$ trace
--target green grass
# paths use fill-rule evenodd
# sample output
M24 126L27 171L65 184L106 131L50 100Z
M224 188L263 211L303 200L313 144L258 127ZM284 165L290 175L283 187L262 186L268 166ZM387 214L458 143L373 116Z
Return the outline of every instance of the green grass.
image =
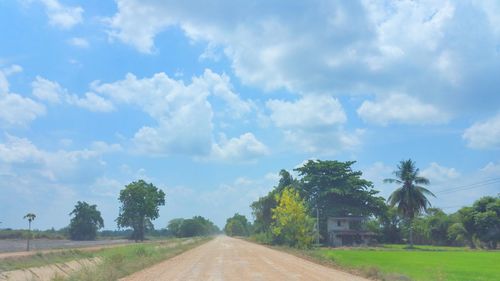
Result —
M404 246L397 245L387 245L389 246L378 248L322 249L314 251L314 254L332 261L338 266L369 273L383 279L395 280L394 276L387 278L389 276L403 275L408 277L412 280L420 281L420 280L481 281L499 280L500 276L500 251L474 251L463 248L446 247L418 246L417 249L407 250L403 249Z
M84 281L106 281L117 280L122 277L126 276L181 253L197 246L211 239L210 237L196 238L175 239L177 243L165 242L157 242L141 244L136 244L113 248L104 250L100 255L102 262L95 267L85 268L73 274L67 278L57 280Z

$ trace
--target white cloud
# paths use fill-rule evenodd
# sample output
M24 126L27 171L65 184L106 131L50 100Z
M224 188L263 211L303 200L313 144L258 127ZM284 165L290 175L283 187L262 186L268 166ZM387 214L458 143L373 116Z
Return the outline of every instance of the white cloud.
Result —
M484 87L481 91L477 91L477 84L487 85L496 83L495 73L499 72L498 39L498 17L495 12L500 6L493 0L484 4L473 1L434 1L430 0L414 1L325 1L305 2L292 6L262 1L257 5L250 3L235 5L233 1L220 1L215 4L167 1L157 1L119 0L116 14L108 20L111 36L135 47L142 52L155 52L154 37L170 28L180 28L191 41L207 45L202 57L211 56L211 52L215 49L228 58L237 77L245 84L253 85L266 90L285 89L302 95L331 93L336 94L348 93L354 95L367 92L379 94L382 100L383 93L399 91L425 102L429 106L450 111L482 109L492 110L499 100L497 87ZM484 42L479 46L472 46L467 42ZM496 103L484 102L494 95ZM439 115L441 123L449 119Z
M387 125L390 123L413 124L440 124L445 123L449 120L450 116L438 108L430 104L423 103L416 98L403 94L392 94L389 97L375 101L364 101L360 107L357 110L358 115L366 122L381 125Z
M90 111L97 112L110 112L115 109L113 104L111 101L107 100L100 96L92 92L87 92L83 98L81 98L74 94L65 96L65 99L68 104L75 105L79 107L84 108Z
M364 131L360 129L350 132L343 129L342 124L346 122L347 118L340 103L333 97L321 96L306 96L293 102L277 100L271 100L266 103L266 107L271 111L270 118L274 125L282 130L286 140L306 152L315 153L334 154L340 151L347 150L352 150L358 147L361 143L361 137Z
M138 152L155 156L162 156L176 154L183 154L203 158L213 156L227 160L232 157L236 159L243 156L251 157L262 152L264 146L251 134L246 134L222 144L218 144L213 141L213 127L214 111L210 99L218 98L224 102L231 117L240 118L252 110L251 102L241 100L233 90L229 79L225 74L219 75L207 69L201 76L193 77L190 84L186 84L181 80L174 80L164 73L158 73L149 78L138 79L134 74L127 74L124 80L104 84L94 83L92 87L94 91L108 97L118 104L129 104L137 106L154 119L156 123L154 126L144 126L137 131L132 140Z
M64 88L56 82L37 76L35 80L32 83L32 94L39 99L54 104L58 104L63 101L68 104L77 106L95 112L109 112L114 110L113 104L108 100L92 92L86 92L83 98L75 94L70 94L67 89Z
M69 38L68 43L71 45L80 48L84 48L84 49L89 47L90 45L87 39L79 37L74 37L70 39Z
M7 77L12 74L19 72L23 69L20 66L14 65L8 68L0 69L0 127L6 127L25 126L40 116L44 115L46 111L44 106L29 98L27 98L15 93L11 93L9 83Z
M103 163L100 159L102 155L122 150L120 144L110 144L100 141L92 143L91 149L73 150L66 150L48 151L39 148L29 140L25 138L21 138L6 134L4 143L0 143L0 164L15 167L14 171L21 172L29 171L28 173L36 174L51 181L73 179L83 177L94 170Z
M468 146L475 149L500 149L500 113L482 122L478 122L474 124L470 127L466 129L462 136L466 141Z
M431 162L430 166L421 171L421 175L425 177L434 185L447 184L451 181L456 179L462 175L454 168L450 168L442 166L434 162Z
M144 5L139 2L133 2L118 0L116 2L120 13L115 14L115 16L106 20L111 28L109 34L111 38L116 38L135 47L140 51L146 53L150 53L153 51L155 35L172 23L172 20L167 16L159 17L156 7L149 5Z
M45 6L45 10L47 15L49 19L49 24L64 29L70 29L77 24L82 23L83 19L82 15L84 11L80 6L66 6L62 4L57 0L39 0Z
M32 94L37 98L43 101L46 101L50 103L56 104L61 102L61 96L67 95L67 90L63 88L56 82L51 81L37 75L35 79L32 83Z
M267 101L266 105L271 111L271 119L277 127L288 128L296 127L303 128L320 128L345 123L347 119L342 107L338 100L329 96L307 96L294 102L290 102L278 100L271 100Z
M239 161L248 162L254 160L256 157L268 154L269 150L263 143L256 139L252 133L246 133L237 138L232 138L228 140L223 136L222 140L218 143L214 143L212 147L212 153L210 157L212 159L226 161Z

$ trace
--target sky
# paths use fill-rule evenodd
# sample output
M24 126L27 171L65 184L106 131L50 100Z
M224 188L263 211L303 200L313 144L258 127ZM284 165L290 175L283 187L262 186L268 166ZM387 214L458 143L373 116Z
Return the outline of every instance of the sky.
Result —
M226 219L237 212L251 217L250 203L271 190L277 183L280 169L294 170L309 159L357 161L354 165L386 199L396 187L381 181L391 176L399 161L411 158L430 181L429 189L437 195L431 201L433 205L451 213L483 196L500 194L500 1L471 1L402 0L398 1L252 1L86 0L0 0L0 228L25 228L24 214L34 212L37 216L33 226L38 229L59 228L69 225L69 214L78 200L98 205L107 229L115 229L119 206L118 193L127 184L141 178L166 192L166 205L160 208L160 218L153 222L157 228L165 227L170 219L203 215L222 227Z

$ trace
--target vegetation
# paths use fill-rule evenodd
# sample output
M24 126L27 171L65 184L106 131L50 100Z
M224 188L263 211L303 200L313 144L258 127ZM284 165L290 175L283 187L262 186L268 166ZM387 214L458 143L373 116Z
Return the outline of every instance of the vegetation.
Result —
M103 261L94 268L87 268L79 272L75 272L68 280L116 280L119 278L152 265L155 263L173 256L195 247L207 241L210 238L198 238L161 240L153 243L144 243L106 248L91 251L81 250L68 250L49 253L38 253L31 256L2 259L2 263L0 263L0 272L26 268L43 266L58 263L63 263L73 260L94 258L98 258Z
M237 213L232 217L227 219L226 224L224 228L224 232L229 236L249 236L251 232L251 224L247 219L246 217Z
M152 225L151 221L159 217L159 206L165 205L165 193L151 183L147 183L140 179L139 181L130 183L122 190L120 192L119 201L123 204L120 208L119 216L116 220L119 227L131 227L133 230L132 238L136 241L140 240L143 241L146 228Z
M101 281L118 280L118 279L151 266L166 259L170 258L195 247L211 239L198 237L197 238L181 239L175 239L150 243L142 243L125 246L106 249L102 250L98 255L103 261L95 267L83 269L77 272L65 279L71 281Z
M426 197L428 195L434 196L434 194L427 189L419 185L429 185L429 180L423 177L419 176L419 169L415 167L415 163L410 159L407 160L399 162L398 169L393 174L397 177L394 179L385 179L384 182L389 183L396 183L401 186L392 193L388 199L389 203L391 207L397 206L397 210L409 221L409 239L410 247L413 247L413 221L415 217L419 215L421 211L425 211L430 204L430 203Z
M174 219L170 221L167 227L167 233L173 236L178 237L186 237L203 236L207 236L216 234L220 232L219 228L211 221L201 216L195 216L190 219L184 219L180 218Z
M495 197L486 196L476 201L472 207L464 207L457 212L460 219L460 224L454 225L453 232L458 238L463 237L471 247L475 247L475 244L480 244L490 249L496 249L499 241L500 243L500 197L494 198ZM475 239L479 242L474 242Z
M448 248L428 246L424 247L417 246L414 250L407 250L400 246L396 247L382 248L361 248L345 250L340 250L320 249L313 252L314 255L335 262L333 263L344 268L353 269L365 275L383 280L408 280L409 279L419 281L430 280L479 281L496 280L500 274L500 254L497 252L475 251L467 251L466 249L454 247L450 250Z
M314 238L313 231L313 227L314 223L312 218L308 215L308 211L305 203L297 191L290 187L284 189L282 193L277 198L278 206L273 209L273 217L274 221L271 228L273 233L279 241L287 245L299 248L307 248L311 246Z
M31 225L32 221L36 218L36 215L33 213L27 213L23 218L28 220L29 224L28 234L27 243L27 251L31 250L30 249L31 230Z
M70 214L74 216L71 220L69 227L69 235L72 240L95 240L97 236L97 230L104 227L104 223L100 213L97 209L97 205L90 205L87 203L78 201L74 209Z

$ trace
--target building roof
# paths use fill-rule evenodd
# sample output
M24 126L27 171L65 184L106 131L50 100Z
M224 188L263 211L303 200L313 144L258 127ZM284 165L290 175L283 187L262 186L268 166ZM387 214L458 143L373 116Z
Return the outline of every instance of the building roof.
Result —
M330 232L334 233L336 235L368 235L375 236L376 234L370 231L356 230L342 230L338 229L336 230L331 230Z
M346 216L342 217L328 217L328 219L345 220L363 220L367 219L367 217L359 216Z

